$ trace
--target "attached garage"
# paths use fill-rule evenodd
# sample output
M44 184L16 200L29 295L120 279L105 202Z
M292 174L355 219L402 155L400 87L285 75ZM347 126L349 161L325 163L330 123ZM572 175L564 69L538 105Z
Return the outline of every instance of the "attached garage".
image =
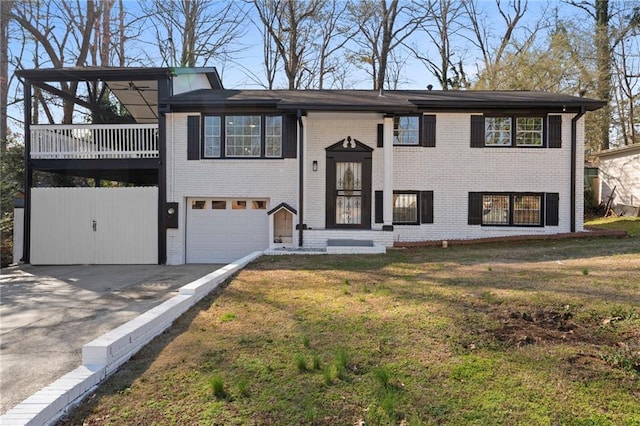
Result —
M268 241L269 230L267 213L268 199L230 198L188 198L186 205L187 209L186 240L186 263L226 263L234 261L252 252L265 250L269 246Z
M31 214L30 263L35 265L80 264L158 264L158 187L117 187L115 188L31 188Z

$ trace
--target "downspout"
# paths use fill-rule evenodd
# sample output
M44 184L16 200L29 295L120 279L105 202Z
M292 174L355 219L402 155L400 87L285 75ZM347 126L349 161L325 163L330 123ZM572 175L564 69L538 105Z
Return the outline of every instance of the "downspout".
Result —
M571 121L571 190L570 195L571 215L570 232L576 232L576 178L577 173L576 166L577 140L577 123L585 113L585 107L581 106L578 114L573 117Z
M21 260L25 263L30 263L30 245L31 223L31 190L33 175L30 162L31 144L31 135L32 107L32 86L28 80L23 81L24 91L24 123L25 127L24 138L24 202L23 245L23 255Z
M303 130L302 111L297 109L298 133L298 142L299 150L298 148L299 170L299 188L298 217L299 221L298 226L298 231L299 235L298 240L298 246L303 248L303 230L304 196L304 173L303 142L304 144L303 135Z

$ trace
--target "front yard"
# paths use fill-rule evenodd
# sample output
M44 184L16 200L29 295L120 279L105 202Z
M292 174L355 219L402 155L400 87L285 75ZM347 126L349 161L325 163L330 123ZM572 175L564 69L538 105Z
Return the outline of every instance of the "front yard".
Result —
M134 424L391 425L460 424L593 425L640 425L640 241L635 237L623 239L587 239L396 250L380 256L297 256L263 257L238 274L221 294L208 296L112 376L97 392L64 420L63 424Z

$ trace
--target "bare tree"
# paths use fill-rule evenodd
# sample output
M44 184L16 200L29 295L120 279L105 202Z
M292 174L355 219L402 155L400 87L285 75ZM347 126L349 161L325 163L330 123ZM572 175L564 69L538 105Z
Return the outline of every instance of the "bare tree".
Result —
M262 69L266 83L258 75L255 71L248 68L241 63L237 63L244 71L245 74L255 83L269 90L273 90L274 88L280 62L280 55L278 48L274 39L271 35L269 29L276 26L277 18L275 8L268 8L263 10L263 15L257 19L252 19L252 23L260 34L262 42Z
M46 53L47 62L54 68L60 68L66 65L81 66L86 66L94 30L94 26L100 15L100 10L96 6L93 0L89 0L85 3L62 0L58 1L49 0L38 2L17 2L11 15L20 25ZM71 123L73 119L74 102L68 98L75 97L78 87L78 82L61 82L61 90L69 95L63 102L63 123ZM72 57L66 58L70 52Z
M604 107L597 112L598 120L600 124L598 126L599 130L600 148L604 150L610 148L610 142L609 135L611 118L612 82L612 46L609 31L609 22L611 17L610 13L609 0L569 0L566 2L584 11L588 14L595 24L595 32L594 41L596 53L596 68L597 72L596 83L596 96L607 103Z
M144 8L154 28L160 55L168 66L180 66L184 67L205 66L213 61L227 58L238 52L239 48L238 40L242 35L245 27L243 20L245 12L238 2L216 2L209 0L154 0Z
M253 0L253 4L258 15L275 45L279 54L288 83L288 88L292 90L300 88L307 68L308 58L315 35L316 18L325 0L301 0L297 1L279 0Z
M392 50L389 55L387 63L387 71L385 74L385 85L383 86L391 90L397 90L404 84L408 82L404 72L409 58L407 55L401 53L397 50Z
M624 2L624 12L616 14L615 18L610 21L612 45L612 56L614 78L612 82L612 108L612 123L614 127L613 135L616 141L616 145L627 145L640 142L640 135L638 129L640 125L640 117L637 112L640 107L640 2Z
M315 65L312 72L314 78L317 82L317 89L324 89L328 78L337 73L339 70L347 65L343 55L338 55L344 48L347 43L354 37L357 32L350 24L347 19L346 9L344 7L344 3L338 0L328 0L324 5L320 11L317 19L318 31L318 42L313 44L316 50L315 59ZM335 82L335 75L333 79Z
M463 69L461 53L455 51L453 39L460 36L465 27L463 21L465 10L462 0L439 0L427 6L428 19L420 27L421 32L426 36L428 43L415 43L408 47L416 58L420 60L437 80L443 90L464 88L468 86L465 73ZM439 56L433 58L425 52L424 45L436 47Z
M402 4L397 0L388 1L384 0L361 0L357 3L352 3L348 5L350 13L359 30L358 34L354 39L359 48L354 54L355 62L364 68L372 79L374 90L382 89L387 79L388 63L391 53L405 42L427 18L427 9L412 9L409 4Z
M514 33L528 9L528 0L510 0L506 5L499 0L495 0L497 9L505 30L498 37L497 46L492 41L494 37L490 30L491 26L487 20L487 15L480 10L478 0L471 0L463 2L469 24L473 35L466 38L479 50L483 69L483 75L486 80L479 83L482 88L493 89L497 81L492 81L494 71L500 67L508 48L513 41ZM536 24L536 28L530 32L530 40L540 28ZM524 49L527 43L523 43L519 49Z

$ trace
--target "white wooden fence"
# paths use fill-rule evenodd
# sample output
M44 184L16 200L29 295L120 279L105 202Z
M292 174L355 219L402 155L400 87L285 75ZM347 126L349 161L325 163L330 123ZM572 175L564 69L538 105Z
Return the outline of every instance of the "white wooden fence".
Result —
M111 159L134 158L158 158L158 124L130 124L122 125L108 124L96 125L74 124L70 125L31 125L31 159Z

